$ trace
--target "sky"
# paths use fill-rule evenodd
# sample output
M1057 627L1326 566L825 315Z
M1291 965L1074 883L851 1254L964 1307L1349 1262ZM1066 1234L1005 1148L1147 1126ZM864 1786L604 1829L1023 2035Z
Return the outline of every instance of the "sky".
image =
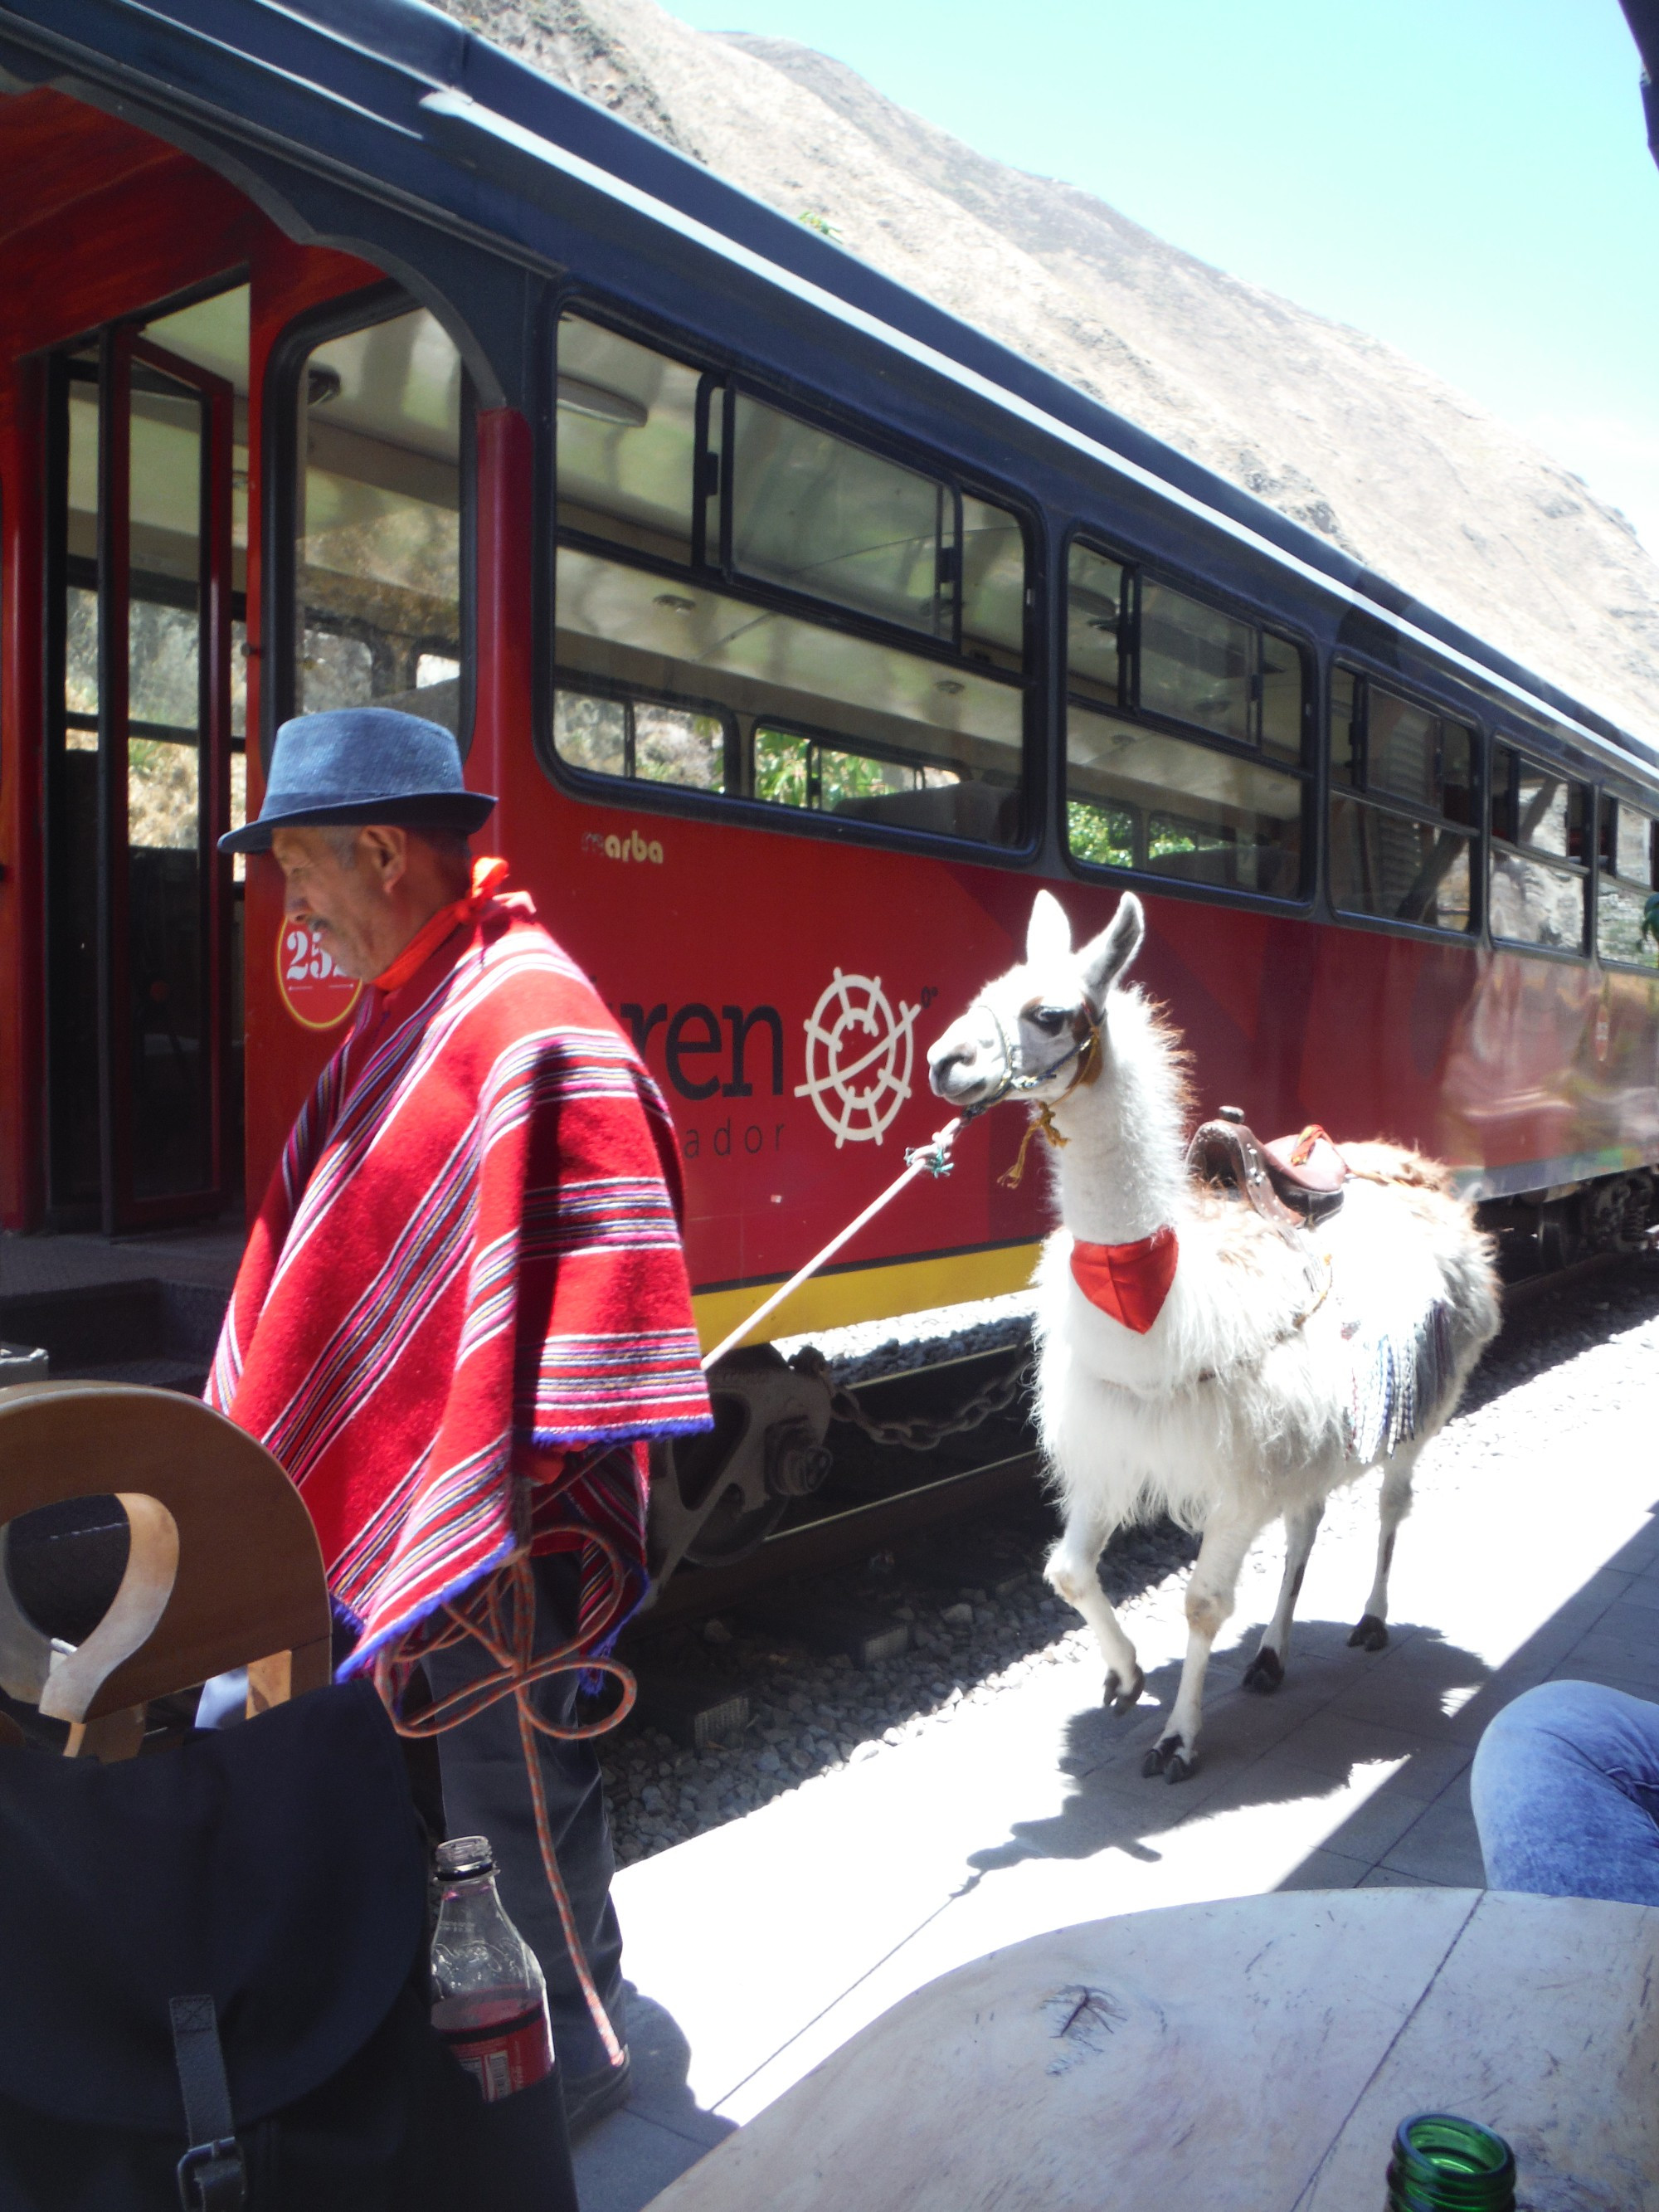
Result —
M882 92L990 156L1090 190L1166 240L1242 278L1378 337L1529 435L1626 514L1659 556L1659 172L1645 146L1636 52L1617 0L663 0L668 12L702 28L744 30L795 40L847 63Z

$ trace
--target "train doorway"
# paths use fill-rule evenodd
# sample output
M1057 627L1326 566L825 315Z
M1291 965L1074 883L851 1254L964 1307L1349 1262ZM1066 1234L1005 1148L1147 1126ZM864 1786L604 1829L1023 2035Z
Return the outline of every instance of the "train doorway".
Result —
M46 827L48 1205L54 1222L118 1232L216 1216L240 1180L240 889L215 841L230 823L246 725L244 634L246 544L248 294L246 285L156 317L120 321L52 357L47 448Z

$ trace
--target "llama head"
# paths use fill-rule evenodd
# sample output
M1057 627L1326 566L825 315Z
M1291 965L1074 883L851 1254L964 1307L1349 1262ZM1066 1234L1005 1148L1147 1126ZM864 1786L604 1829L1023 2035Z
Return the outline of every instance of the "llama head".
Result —
M988 1104L1005 1096L1053 1103L1073 1084L1087 1040L1108 1018L1109 994L1139 949L1146 930L1143 908L1133 892L1124 893L1110 923L1099 935L1074 951L1069 922L1060 903L1047 890L1038 891L1028 928L1025 960L991 984L928 1050L929 1078L933 1092L958 1109Z

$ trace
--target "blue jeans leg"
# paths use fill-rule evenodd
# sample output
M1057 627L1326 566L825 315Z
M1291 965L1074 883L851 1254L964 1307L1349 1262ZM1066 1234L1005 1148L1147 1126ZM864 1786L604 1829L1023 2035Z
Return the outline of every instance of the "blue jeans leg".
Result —
M1591 1682L1562 1680L1543 1684L1522 1694L1498 1713L1481 1737L1470 1776L1472 1801L1490 1886L1496 1889L1659 1905L1659 1705Z

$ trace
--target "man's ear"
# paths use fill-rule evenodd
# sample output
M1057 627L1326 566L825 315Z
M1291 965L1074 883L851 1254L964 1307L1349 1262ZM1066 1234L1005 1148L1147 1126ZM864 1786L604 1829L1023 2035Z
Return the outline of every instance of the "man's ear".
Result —
M380 890L390 890L406 874L408 864L408 832L403 826L392 824L369 824L359 830L356 857L358 865L365 868Z

